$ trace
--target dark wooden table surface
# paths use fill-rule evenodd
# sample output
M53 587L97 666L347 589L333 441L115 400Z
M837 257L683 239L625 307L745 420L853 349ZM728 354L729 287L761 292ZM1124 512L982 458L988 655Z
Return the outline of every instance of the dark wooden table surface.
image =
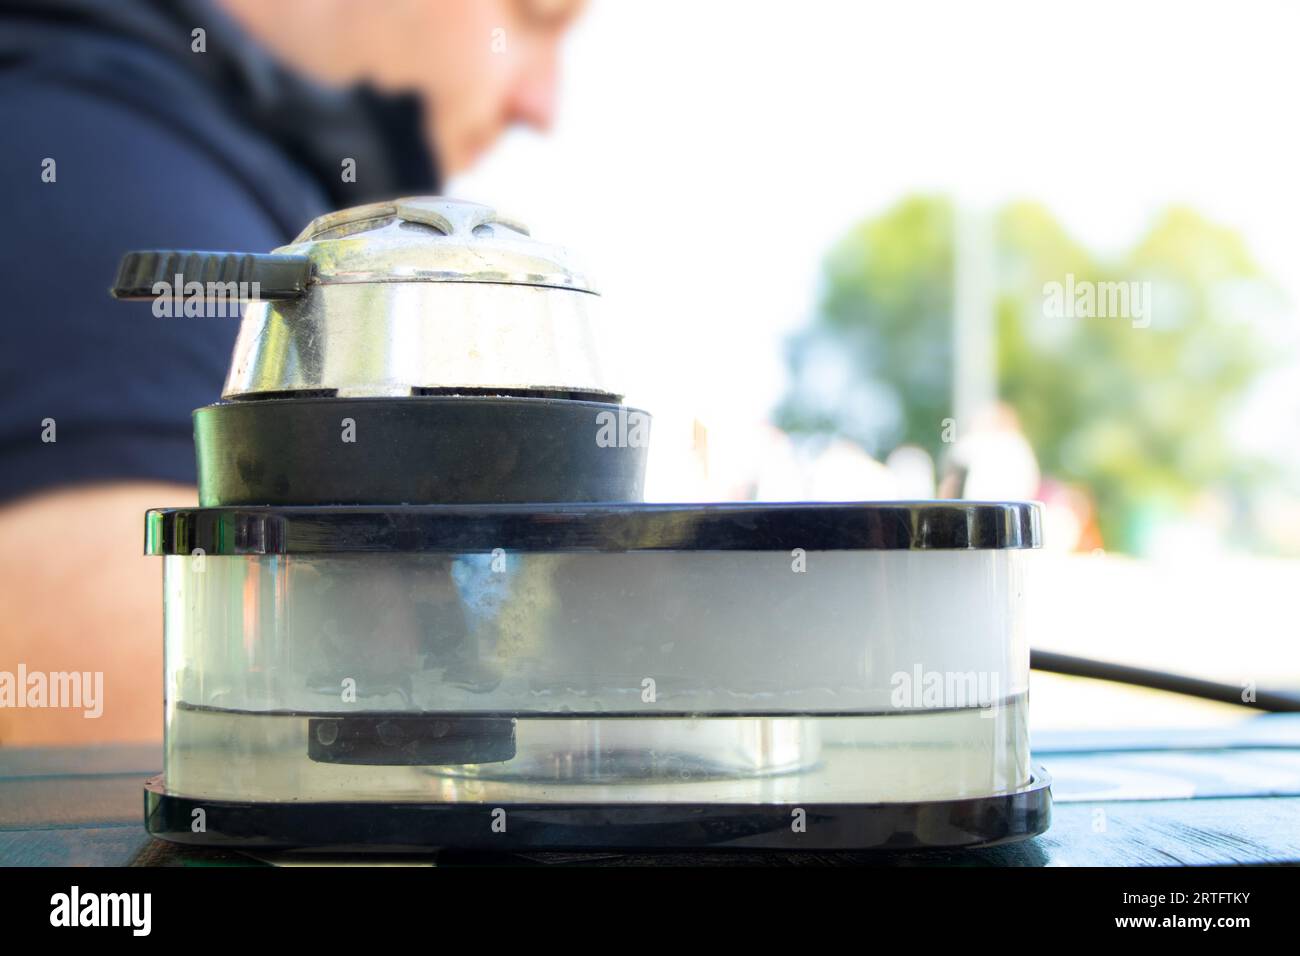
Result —
M899 865L1005 865L1010 866L1255 864L1300 862L1300 716L1266 716L1247 719L1225 730L1201 731L1043 733L1034 740L1034 758L1053 774L1054 824L1045 836L1018 844L970 851L880 854L784 853L655 854L537 854L503 859L445 853L422 861L442 864L500 862L613 865L648 862L694 862L790 865L862 862ZM117 746L85 749L0 749L0 865L194 865L263 862L237 853L180 848L150 838L142 829L142 784L162 766L158 748Z

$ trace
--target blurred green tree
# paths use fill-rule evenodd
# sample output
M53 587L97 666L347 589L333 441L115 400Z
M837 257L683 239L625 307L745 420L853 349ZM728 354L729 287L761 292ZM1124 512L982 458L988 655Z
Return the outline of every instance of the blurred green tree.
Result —
M1154 510L1179 511L1205 489L1246 494L1262 467L1236 455L1231 438L1230 414L1267 357L1247 323L1233 313L1231 290L1262 279L1238 236L1183 208L1167 210L1131 252L1115 263L1100 260L1072 239L1046 209L1034 203L1011 203L994 217L997 394L1015 409L1046 476L1082 485L1092 494L1107 547L1140 551L1144 518ZM914 197L851 230L828 254L818 310L811 324L787 342L791 387L773 415L777 426L797 437L839 435L857 442L878 459L902 443L917 444L943 462L942 420L952 416L954 209L942 198ZM1045 310L1047 283L1063 283L1068 275L1077 282L1150 282L1150 326L1141 328L1125 318L1064 318Z

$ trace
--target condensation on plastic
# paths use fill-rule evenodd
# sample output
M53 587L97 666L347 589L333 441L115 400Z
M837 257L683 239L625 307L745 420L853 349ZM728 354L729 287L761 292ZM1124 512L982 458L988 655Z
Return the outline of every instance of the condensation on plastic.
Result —
M774 801L943 799L1014 791L1030 779L1027 728L1028 640L1023 595L1031 550L980 551L691 552L170 556L165 558L167 705L166 775L169 792L214 798L284 800ZM376 714L516 716L518 752L510 761L443 767L337 766L308 759L309 718Z
M935 705L921 694L936 673L956 687L967 674L980 704L1027 690L1028 644L1023 609L1024 550L922 551L747 552L169 556L165 560L168 696L194 706L253 711L355 713L360 710L555 714L584 712L748 714L876 712Z

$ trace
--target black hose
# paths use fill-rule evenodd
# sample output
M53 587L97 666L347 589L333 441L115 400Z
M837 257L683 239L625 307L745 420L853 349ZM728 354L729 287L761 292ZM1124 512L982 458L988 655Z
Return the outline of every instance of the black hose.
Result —
M1259 690L1250 695L1254 699L1245 699L1246 693L1242 686L1215 682L1192 677L1035 649L1031 651L1031 667L1035 670L1139 686L1271 712L1300 712L1300 694Z

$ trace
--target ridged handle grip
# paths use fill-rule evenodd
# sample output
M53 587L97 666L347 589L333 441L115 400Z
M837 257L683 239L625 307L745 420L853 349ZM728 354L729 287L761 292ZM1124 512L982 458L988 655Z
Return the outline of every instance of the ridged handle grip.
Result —
M129 251L123 258L110 294L117 299L153 299L180 286L179 292L187 292L190 282L202 283L206 298L220 297L227 301L248 301L298 298L305 293L312 271L311 261L306 256L176 250Z

